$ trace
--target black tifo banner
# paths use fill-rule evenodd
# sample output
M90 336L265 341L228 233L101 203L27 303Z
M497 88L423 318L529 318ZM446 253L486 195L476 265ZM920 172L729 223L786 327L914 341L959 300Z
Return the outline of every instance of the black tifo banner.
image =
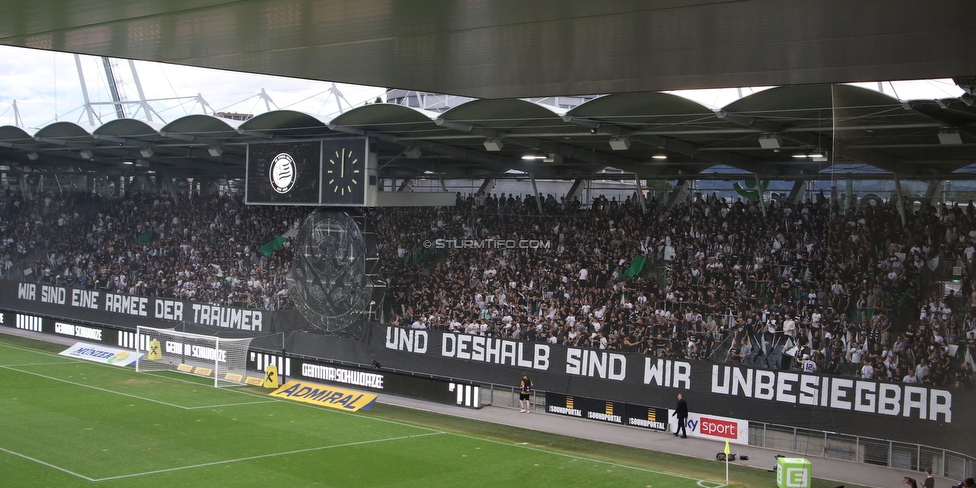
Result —
M273 352L256 351L251 349L247 357L247 370L258 372L264 371L268 365L281 365L279 374L311 381L343 384L351 387L441 403L477 408L481 406L480 389L469 382L448 380L394 373L375 367L371 369L337 365L305 359L284 358ZM68 338L76 341L130 349L134 349L136 343L135 330L122 330L20 313L0 312L0 326ZM282 368L287 363L287 369Z
M973 391L949 390L915 385L757 368L733 364L654 358L638 354L574 348L430 330L417 330L374 324L369 342L371 356L400 369L450 375L473 381L517 385L522 371L528 373L536 390L623 404L674 407L678 393L683 393L692 412L783 425L917 443L976 455L976 444L971 442L976 395ZM351 353L357 347L348 343L342 348L326 347L331 354Z
M249 335L276 332L276 315L264 311L196 303L182 300L135 296L88 289L0 280L0 308L35 313L41 315L63 317L87 322L134 328L138 325L165 328L171 328L181 323L186 323L215 330L232 331Z

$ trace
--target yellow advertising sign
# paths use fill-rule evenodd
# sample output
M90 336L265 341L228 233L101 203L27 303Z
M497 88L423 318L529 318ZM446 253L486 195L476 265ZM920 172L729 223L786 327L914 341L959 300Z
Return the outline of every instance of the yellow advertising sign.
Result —
M361 392L343 388L319 384L298 380L291 380L270 394L271 396L333 408L352 411L369 410L377 398L376 394Z
M149 345L149 350L147 356L147 360L157 361L162 360L161 345L159 341L153 338Z
M209 376L213 373L213 369L199 366L195 368L193 372L198 375L205 376Z
M268 365L265 371L265 376L261 385L265 388L272 389L277 389L279 385L278 371L276 365Z

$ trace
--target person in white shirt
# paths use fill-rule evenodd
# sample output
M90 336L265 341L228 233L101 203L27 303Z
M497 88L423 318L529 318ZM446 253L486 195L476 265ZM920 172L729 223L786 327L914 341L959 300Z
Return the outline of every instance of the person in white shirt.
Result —
M908 384L913 384L918 383L918 380L913 369L909 369L907 375L903 377L902 382Z
M818 368L816 363L811 359L809 354L804 354L799 362L800 362L801 368L804 373L816 373Z
M412 323L410 328L415 329L426 329L427 327L427 321L426 317L420 316Z
M811 320L810 320L812 328L819 329L822 318L822 313L819 309L814 311L811 315Z
M849 351L849 355L848 360L849 358L850 363L856 365L861 363L863 358L863 351L859 345L856 344L851 347Z
M796 325L791 315L787 315L785 319L782 324L783 334L791 338L795 338L796 332Z
M929 373L929 368L928 361L923 357L918 364L915 369L915 375L919 381L925 380Z
M873 379L874 374L875 370L873 366L869 360L864 359L862 368L861 369L861 377L865 379Z

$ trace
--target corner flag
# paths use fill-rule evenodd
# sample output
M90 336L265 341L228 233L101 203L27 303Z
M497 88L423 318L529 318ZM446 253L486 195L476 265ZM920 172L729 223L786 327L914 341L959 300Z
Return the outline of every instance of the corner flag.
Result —
M726 478L726 485L730 484L729 483L729 456L731 452L728 438L726 440L724 451L725 456Z

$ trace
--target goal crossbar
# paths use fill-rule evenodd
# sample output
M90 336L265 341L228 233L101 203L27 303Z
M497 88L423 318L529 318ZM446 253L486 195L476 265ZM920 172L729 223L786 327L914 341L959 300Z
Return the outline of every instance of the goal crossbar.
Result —
M142 326L137 326L136 350L142 353L136 363L136 372L155 371L176 371L204 377L212 377L215 387L243 385L247 377L246 366L247 351L252 338L224 338L165 329Z

